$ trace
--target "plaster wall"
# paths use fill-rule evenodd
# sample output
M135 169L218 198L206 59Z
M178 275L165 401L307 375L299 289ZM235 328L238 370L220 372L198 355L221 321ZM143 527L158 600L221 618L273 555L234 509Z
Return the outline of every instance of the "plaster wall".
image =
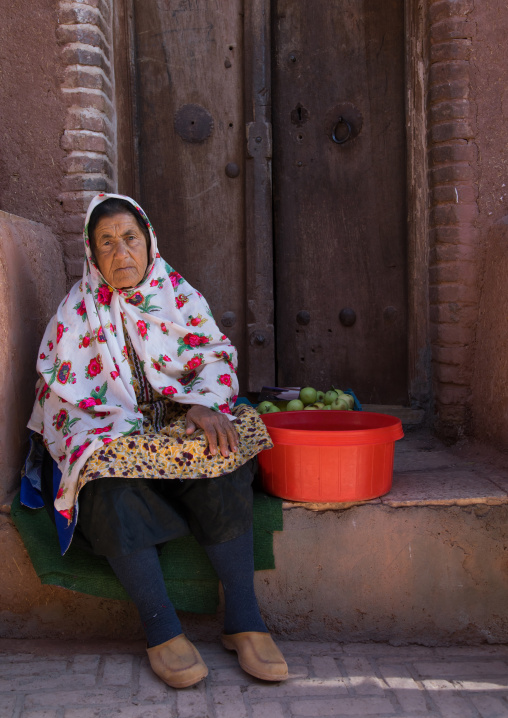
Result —
M276 634L297 640L382 641L430 645L508 642L508 571L506 562L508 507L483 505L392 508L371 504L340 511L335 510L316 512L298 507L284 510L284 532L274 534L276 570L256 572L256 591L267 625ZM15 528L7 515L0 517L0 547L7 559L0 564L0 585L5 587L0 597L0 634L4 637L120 638L129 639L141 637L139 620L131 603L99 599L49 586L41 586ZM182 614L184 629L193 639L216 640L221 630L220 617Z
M61 90L63 67L56 35L58 24L57 4L52 0L34 0L30 3L0 0L0 126L2 130L2 141L0 147L0 210L45 223L56 233L60 232L63 215L63 210L59 196L63 172L64 150L59 146L64 126L66 108Z
M503 451L508 451L508 259L508 215L499 220L487 233L485 251L485 265L480 304L474 381L473 382L473 408L474 434L478 440L491 444Z
M508 13L503 0L493 0L488 3L476 3L471 17L476 24L476 40L472 60L472 86L476 107L476 115L478 158L478 221L480 252L480 311L476 336L475 368L473 382L473 425L475 437L493 444L504 451L508 451L508 208L508 69L503 50L508 32Z
M258 592L261 604L269 607L270 622L276 633L293 638L347 641L386 641L394 643L421 643L426 645L456 643L506 642L508 635L508 612L505 599L508 582L505 550L508 545L507 506L488 507L484 505L438 507L434 506L398 508L364 505L345 511L310 512L304 509L293 509L285 516L284 533L275 534L276 572L266 572Z
M0 503L4 502L19 485L20 470L26 453L28 432L26 426L33 405L36 376L35 366L40 342L47 323L64 295L66 281L60 244L50 230L41 224L0 211L0 290L3 301L3 310L0 316L0 395L2 399L0 406Z

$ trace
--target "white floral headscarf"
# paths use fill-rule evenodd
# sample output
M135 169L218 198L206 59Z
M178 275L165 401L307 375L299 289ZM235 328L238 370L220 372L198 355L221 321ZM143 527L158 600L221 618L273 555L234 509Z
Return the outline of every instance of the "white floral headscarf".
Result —
M128 361L124 332L127 332L151 385L161 394L183 404L200 404L229 415L238 393L236 350L218 328L204 298L161 258L157 248L155 232L141 207L130 198L112 194L98 194L88 208L84 231L85 255L83 278L70 291L49 323L42 341L37 367L40 378L36 387L36 400L28 426L43 436L46 447L57 462L62 473L62 480L55 504L56 509L69 517L75 501L79 472L95 450L121 436L143 433L143 417L138 408ZM126 199L137 211L149 230L151 248L149 264L144 278L135 289L116 290L106 282L92 256L87 226L95 206L110 198Z

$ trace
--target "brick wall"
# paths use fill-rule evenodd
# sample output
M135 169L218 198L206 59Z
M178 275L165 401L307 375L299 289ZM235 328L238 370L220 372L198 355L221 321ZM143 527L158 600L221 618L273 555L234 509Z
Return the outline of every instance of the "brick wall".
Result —
M61 140L61 147L65 150L64 173L60 198L65 215L63 222L63 242L67 271L71 277L81 276L83 252L82 235L85 213L91 198L100 191L113 191L116 185L115 152L116 134L111 26L112 22L112 0L83 0L71 2L62 0L59 4L59 24L57 32L65 67L62 89L66 103L65 127Z
M430 221L430 320L436 418L436 429L446 438L453 441L469 431L474 343L478 308L478 230L476 224L478 215L476 174L477 148L475 142L475 105L471 96L470 60L474 41L475 25L468 19L474 4L471 0L435 0L430 2L430 65L428 99L428 136L431 197Z

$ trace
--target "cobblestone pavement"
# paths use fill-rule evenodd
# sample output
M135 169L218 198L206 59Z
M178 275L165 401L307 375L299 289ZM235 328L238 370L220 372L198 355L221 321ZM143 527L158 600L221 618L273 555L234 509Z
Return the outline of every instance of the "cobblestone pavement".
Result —
M376 717L495 718L508 717L508 646L428 648L416 646L396 647L383 644L348 644L278 641L288 661L291 677L286 683L268 684L248 676L238 667L235 656L213 643L196 643L210 669L209 677L197 686L179 691L167 687L151 673L142 643L88 643L0 639L0 717L5 718L290 718L348 716Z

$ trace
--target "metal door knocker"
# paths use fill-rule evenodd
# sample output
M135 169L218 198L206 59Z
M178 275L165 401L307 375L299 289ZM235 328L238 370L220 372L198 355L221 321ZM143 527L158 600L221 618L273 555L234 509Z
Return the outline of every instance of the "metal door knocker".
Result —
M331 136L333 141L338 144L343 144L350 140L352 135L352 128L349 122L342 116L340 116L337 122L333 127Z

